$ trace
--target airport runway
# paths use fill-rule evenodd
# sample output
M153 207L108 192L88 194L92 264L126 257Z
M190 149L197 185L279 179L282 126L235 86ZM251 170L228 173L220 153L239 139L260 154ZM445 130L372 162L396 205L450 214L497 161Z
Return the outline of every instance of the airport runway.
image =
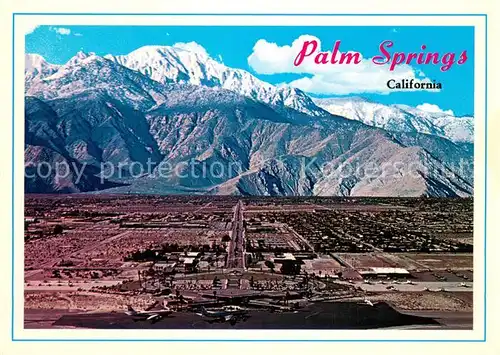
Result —
M371 306L354 302L337 302L333 303L317 303L295 312L278 313L263 311L249 311L247 318L232 324L228 322L210 322L206 319L194 313L176 313L155 323L141 320L137 321L122 313L91 313L62 315L52 323L52 327L70 327L108 329L221 329L229 328L244 329L370 329L392 327L419 326L438 326L442 324L432 318L417 316L413 314L404 314L399 312L386 303L382 302ZM38 328L37 323L30 319L30 312L25 312L25 328ZM41 314L35 316L42 320Z

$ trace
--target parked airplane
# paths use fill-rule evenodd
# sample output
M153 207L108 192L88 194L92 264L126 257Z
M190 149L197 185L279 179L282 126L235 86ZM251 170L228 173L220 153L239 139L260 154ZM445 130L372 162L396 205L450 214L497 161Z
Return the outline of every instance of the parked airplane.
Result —
M414 285L416 283L412 282L414 281L408 280L407 279L406 284Z
M248 311L244 308L237 306L225 306L220 309L214 310L208 310L204 307L201 307L202 313L198 313L198 315L209 318L213 318L214 320L225 321L236 321L240 317L246 315Z
M364 299L362 303L363 304L365 304L373 307L374 306L373 302L369 301L371 300L365 299Z
M461 282L459 286L462 287L468 288L471 286L463 282Z
M149 320L154 322L158 321L164 317L169 315L173 313L173 312L170 308L166 307L162 309L156 310L142 311L138 311L134 309L129 305L127 306L128 310L124 313L127 315L135 318L136 319L142 319Z

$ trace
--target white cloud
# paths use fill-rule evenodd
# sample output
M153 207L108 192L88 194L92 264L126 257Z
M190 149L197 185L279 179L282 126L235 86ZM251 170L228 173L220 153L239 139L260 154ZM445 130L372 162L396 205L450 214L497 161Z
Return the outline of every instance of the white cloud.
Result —
M173 47L183 49L187 51L194 52L201 55L208 57L208 54L204 48L204 47L195 42L184 43L182 42L178 42L173 45Z
M69 35L71 34L71 30L67 28L59 27L50 27L49 30L52 31L53 31L61 35Z
M319 39L310 35L302 35L290 45L279 46L275 43L268 42L264 39L258 40L254 46L253 51L247 60L251 68L260 74L275 74L288 73L305 74L302 77L287 84L313 94L337 94L341 95L359 93L375 93L386 94L399 90L387 88L387 83L391 78L397 82L403 79L414 79L420 83L431 82L422 71L405 64L396 66L394 70L390 72L387 65L375 65L370 58L362 58L360 64L315 64L312 57L308 57L298 66L294 66L294 59L300 51L305 40L314 40L318 42L318 52L321 48L321 43ZM423 89L414 89L421 91Z
M454 112L450 109L451 110L442 110L438 105L426 103L424 103L415 107L423 111L434 113L443 113L449 115L454 116Z
M27 35L33 33L39 26L40 25L35 25L29 24L24 26L25 30L23 31L25 31L25 35Z

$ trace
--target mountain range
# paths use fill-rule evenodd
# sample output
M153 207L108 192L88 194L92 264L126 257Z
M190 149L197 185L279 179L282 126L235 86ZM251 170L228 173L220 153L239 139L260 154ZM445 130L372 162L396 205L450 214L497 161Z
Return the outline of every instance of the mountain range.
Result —
M314 99L298 89L265 83L246 71L228 67L192 46L146 46L123 56L102 56L80 52L63 65L50 64L39 55L27 53L25 71L25 192L37 193L103 192L108 193L190 193L286 196L292 195L353 196L468 196L473 194L473 119L431 115L414 108L398 105L386 106L359 99ZM35 174L36 167L43 161L54 167L50 174ZM63 162L71 170L61 179L53 171ZM138 170L138 166L150 166L150 171Z
M318 106L333 114L340 115L350 119L357 120L372 126L382 128L389 131L414 133L415 132L430 134L446 138L456 142L474 143L474 126L473 117L469 116L458 117L446 112L431 112L405 105L385 105L377 103L361 98L356 97L354 98L325 98L327 99L318 98L312 99Z

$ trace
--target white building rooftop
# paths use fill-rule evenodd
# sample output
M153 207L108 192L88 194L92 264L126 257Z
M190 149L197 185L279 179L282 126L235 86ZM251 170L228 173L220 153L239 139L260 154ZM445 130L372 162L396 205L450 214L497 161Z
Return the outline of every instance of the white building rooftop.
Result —
M407 270L402 268L379 267L373 267L363 271L360 271L361 274L369 273L384 274L409 274L411 273Z

